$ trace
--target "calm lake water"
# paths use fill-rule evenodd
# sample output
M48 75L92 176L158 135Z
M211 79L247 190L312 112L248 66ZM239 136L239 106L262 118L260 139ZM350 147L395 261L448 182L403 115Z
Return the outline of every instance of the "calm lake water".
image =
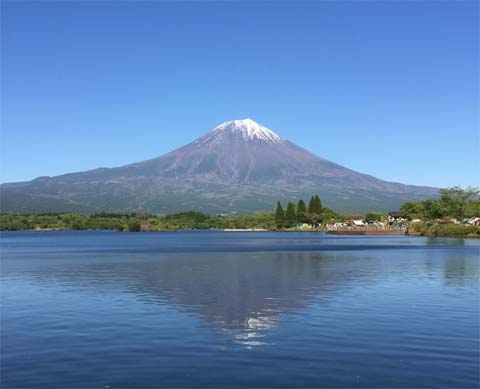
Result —
M391 237L335 237L316 233L226 232L127 233L105 232L9 232L1 234L1 387L87 388L144 387L278 387L478 388L480 380L480 308L479 271L480 241L463 239Z

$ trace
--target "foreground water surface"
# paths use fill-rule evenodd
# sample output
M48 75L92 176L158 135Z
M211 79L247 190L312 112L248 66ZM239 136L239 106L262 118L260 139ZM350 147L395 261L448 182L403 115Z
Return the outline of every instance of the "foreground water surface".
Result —
M88 388L123 387L395 387L477 388L480 382L479 269L480 241L464 239L389 237L334 237L317 233L231 232L122 233L110 232L53 232L7 232L1 234L1 387Z

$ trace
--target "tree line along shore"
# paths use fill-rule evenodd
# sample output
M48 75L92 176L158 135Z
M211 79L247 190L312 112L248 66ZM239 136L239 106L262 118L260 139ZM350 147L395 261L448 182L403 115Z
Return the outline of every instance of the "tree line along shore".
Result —
M191 211L165 215L158 215L134 213L128 214L101 213L88 215L77 213L0 214L0 229L12 231L29 230L101 230L134 231L172 231L197 229L246 230L323 230L326 225L337 223L347 223L352 220L364 220L368 223L380 222L387 219L386 213L372 211L365 214L347 213L342 214L323 206L318 195L313 195L307 205L302 199L296 203L289 201L285 207L278 201L274 212L259 212L252 214L212 216L201 212ZM441 189L439 198L420 201L414 201L403 204L400 211L406 223L406 234L426 236L453 236L480 237L480 226L469 222L480 216L480 201L478 197L479 191L471 188L463 189L459 187Z

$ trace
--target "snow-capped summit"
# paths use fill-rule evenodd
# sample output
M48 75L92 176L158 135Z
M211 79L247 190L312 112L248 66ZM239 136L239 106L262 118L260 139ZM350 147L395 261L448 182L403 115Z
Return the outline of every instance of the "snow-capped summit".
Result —
M248 118L247 119L228 121L223 123L216 127L211 133L213 135L222 133L227 131L233 133L242 134L245 139L252 140L257 140L255 139L276 143L282 143L286 141L283 138L273 131Z

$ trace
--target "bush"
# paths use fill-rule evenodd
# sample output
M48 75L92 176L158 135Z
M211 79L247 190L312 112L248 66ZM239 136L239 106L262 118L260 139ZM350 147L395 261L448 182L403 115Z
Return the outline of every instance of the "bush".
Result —
M141 227L140 223L136 220L129 220L128 224L127 225L128 231L133 232L135 232L140 231Z
M425 223L414 223L410 224L407 230L407 234L410 235L431 236L434 237L480 237L480 227L468 225L456 224L451 223L445 224L441 224L430 222Z

